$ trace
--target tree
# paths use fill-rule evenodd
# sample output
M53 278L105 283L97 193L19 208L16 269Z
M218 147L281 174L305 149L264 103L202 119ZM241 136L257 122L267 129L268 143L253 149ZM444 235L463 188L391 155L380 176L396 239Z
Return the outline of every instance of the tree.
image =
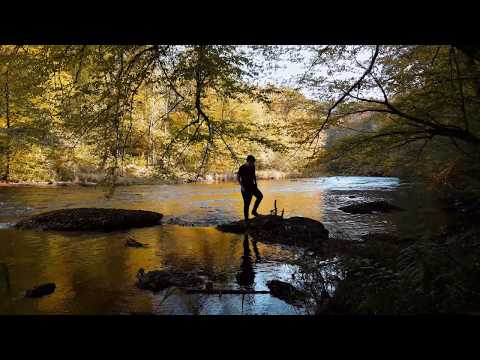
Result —
M325 119L319 127L305 138L304 142L312 142L324 128L341 125L347 118L357 114L368 114L378 125L376 131L360 132L358 136L349 138L348 145L341 149L346 153L360 151L362 146L380 140L385 145L384 150L417 146L417 156L434 140L442 147L451 147L461 153L471 157L477 156L480 143L478 82L480 67L474 51L463 51L453 46L369 46L365 47L331 46L328 51L323 48L317 49L312 61L312 68L316 69L320 65L329 66L329 76L339 79L326 83L326 78L318 75L313 71L305 75L304 84L322 88L325 100L329 103ZM346 74L351 76L345 80Z
M32 144L51 142L54 136L50 131L52 119L52 114L47 105L47 97L45 85L49 77L49 68L41 51L41 47L34 46L28 47L22 46L2 45L0 49L0 87L1 91L0 110L3 132L0 145L4 154L3 163L3 173L2 177L4 181L10 181L13 161L17 155L23 155ZM14 171L22 173L18 163Z

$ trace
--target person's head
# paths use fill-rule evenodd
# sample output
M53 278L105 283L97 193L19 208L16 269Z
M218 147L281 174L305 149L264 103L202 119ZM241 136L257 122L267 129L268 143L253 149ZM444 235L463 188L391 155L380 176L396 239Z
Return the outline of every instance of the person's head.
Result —
M246 159L247 160L247 164L250 166L254 166L255 162L255 157L252 155L248 155Z

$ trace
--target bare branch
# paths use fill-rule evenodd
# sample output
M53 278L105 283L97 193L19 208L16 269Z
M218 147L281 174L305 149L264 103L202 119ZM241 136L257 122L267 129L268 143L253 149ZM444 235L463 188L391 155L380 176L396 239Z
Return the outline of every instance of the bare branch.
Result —
M376 45L375 50L375 51L370 62L369 66L358 80L352 85L350 87L334 104L334 105L330 107L328 111L327 116L319 131L319 132L322 131L325 126L330 118L332 112L355 88L359 86L363 80L371 71L372 70L379 52L379 45Z

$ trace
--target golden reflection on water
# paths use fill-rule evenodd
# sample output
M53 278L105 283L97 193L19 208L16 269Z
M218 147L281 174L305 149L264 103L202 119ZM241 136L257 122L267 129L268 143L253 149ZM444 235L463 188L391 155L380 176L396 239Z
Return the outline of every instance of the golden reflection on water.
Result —
M8 266L11 283L10 292L3 283L0 287L0 314L66 313L71 314L100 314L137 312L172 313L297 313L292 307L267 295L249 296L242 300L239 296L207 297L175 294L162 303L163 293L155 295L134 287L135 275L140 267L146 270L169 269L184 271L202 271L220 288L238 288L245 285L260 291L266 289L266 281L274 278L288 280L293 268L284 262L295 254L291 251L280 246L257 244L257 249L241 235L219 232L212 226L241 218L243 213L241 196L238 185L230 183L216 184L190 184L167 186L134 186L118 188L112 199L105 199L103 190L96 188L59 188L37 189L33 188L1 189L0 202L16 211L0 211L0 223L14 222L25 216L58 208L85 207L111 207L157 211L166 215L166 220L173 216L200 226L165 225L114 233L65 233L0 229L0 261ZM349 201L348 194L332 194L311 183L306 185L292 181L261 181L259 186L264 196L259 212L265 214L269 213L276 199L279 213L285 208L285 216L304 216L320 220L329 228L338 215L343 228L349 226L358 233L360 229L371 231L384 226L383 219L376 216L353 216L337 210L338 206ZM24 290L46 282L56 282L57 288L54 294L37 300L23 298ZM132 249L124 246L127 236L149 245L144 249ZM403 222L408 229L419 217L413 211L391 216L410 217ZM362 201L372 195L364 193L356 194ZM372 196L384 197L386 192ZM416 203L423 204L422 196Z
M53 232L19 231L10 229L0 231L2 238L8 237L15 241L15 247L0 247L0 259L6 259L11 272L12 294L1 293L0 313L49 314L67 313L76 314L91 314L131 312L162 312L162 308L156 308L156 303L163 295L153 295L134 286L135 276L140 267L147 270L162 269L173 269L183 271L200 270L208 275L218 288L239 288L236 274L241 270L242 256L244 252L244 238L240 235L222 233L213 228L187 227L172 225L165 225L149 228L138 229L123 233L98 234L94 233L74 234ZM45 282L55 282L57 286L55 293L40 299L23 299L23 294L26 289ZM274 246L257 245L258 251L267 259L277 260L290 255L290 251ZM263 271L253 285L258 288L265 288L266 278L276 278L275 269L270 270L267 265ZM177 301L177 305L182 302L184 307L194 307L205 301L197 296L181 296ZM125 239L130 236L148 245L145 249L128 248L124 246ZM175 313L175 309L170 303L169 311Z
M237 219L243 216L243 205L239 185L232 183L202 184L192 184L144 186L141 185L117 188L112 199L105 199L105 192L100 188L93 187L79 188L12 188L2 189L3 195L8 191L15 205L21 208L30 207L33 211L18 214L22 216L29 215L55 209L78 207L114 207L130 209L141 209L161 212L165 215L200 222L209 220L214 223L204 223L210 225ZM323 216L324 202L324 191L320 189L303 189L295 184L284 181L259 181L259 187L265 196L259 208L259 213L268 214L273 208L276 199L278 211L285 209L285 216L306 216L320 220ZM4 217L0 213L0 221L18 221L19 216Z

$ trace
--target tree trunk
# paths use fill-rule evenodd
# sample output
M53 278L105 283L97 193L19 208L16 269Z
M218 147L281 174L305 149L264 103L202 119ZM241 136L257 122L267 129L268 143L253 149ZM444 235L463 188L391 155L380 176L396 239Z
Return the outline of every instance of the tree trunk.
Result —
M7 183L10 179L10 164L11 160L10 147L10 137L9 133L10 125L10 118L9 87L8 85L9 81L8 75L8 71L7 69L6 75L5 90L6 112L6 125L7 133L6 156L6 164L5 171L3 179Z

